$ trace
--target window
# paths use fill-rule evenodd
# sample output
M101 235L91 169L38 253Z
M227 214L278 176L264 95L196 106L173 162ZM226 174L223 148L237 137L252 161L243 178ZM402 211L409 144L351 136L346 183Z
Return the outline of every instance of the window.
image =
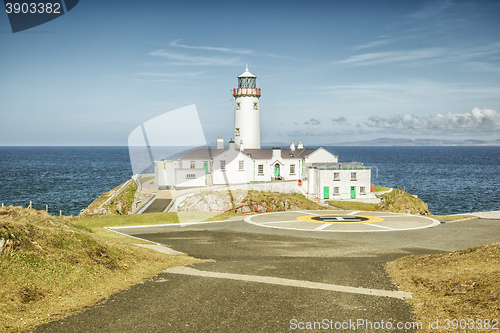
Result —
M333 194L339 194L339 187L334 187L333 190Z
M357 180L356 176L356 172L351 172L351 180Z
M295 175L295 164L291 164L290 167L290 173L291 175Z
M264 166L261 164L259 165L258 166L258 173L259 175L263 175L264 174L263 169Z
M222 170L226 170L226 162L225 160L221 160L220 163L220 169Z
M186 179L195 179L196 178L195 174L186 174Z
M253 103L253 108L254 110L258 110L258 103L256 102Z
M236 128L235 131L235 136L240 136L240 128Z
M334 172L334 181L339 181L340 179L340 173L338 172Z
M190 161L190 167L191 169L195 169L196 165L195 161Z
M240 110L241 109L241 105L238 101L236 104L236 110Z
M360 194L366 194L365 187L360 187Z
M244 170L244 160L240 160L239 163L239 170Z

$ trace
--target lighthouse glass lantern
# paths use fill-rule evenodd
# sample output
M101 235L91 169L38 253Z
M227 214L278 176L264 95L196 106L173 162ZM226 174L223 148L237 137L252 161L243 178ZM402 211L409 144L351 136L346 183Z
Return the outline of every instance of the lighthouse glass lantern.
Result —
M261 89L257 87L256 80L256 76L250 73L247 66L245 72L238 77L238 88L233 88L233 95L235 99L235 129L234 134L236 143L243 143L245 149L260 149L260 120L259 111L260 107L259 103L259 99L261 95Z

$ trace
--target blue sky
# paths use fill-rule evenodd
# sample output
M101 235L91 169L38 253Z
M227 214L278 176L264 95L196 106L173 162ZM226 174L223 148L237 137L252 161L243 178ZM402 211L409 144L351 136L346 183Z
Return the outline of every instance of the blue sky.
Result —
M262 142L280 142L301 141L308 145L372 139L383 137L405 138L500 139L500 1L264 1L241 2L182 1L178 2L150 0L135 2L82 0L71 12L43 25L15 34L11 32L6 13L0 15L0 145L126 145L129 133L142 123L166 112L192 104L196 105L207 141L212 142L220 135L227 139L232 136L234 123L231 91L247 63L262 89L261 112Z

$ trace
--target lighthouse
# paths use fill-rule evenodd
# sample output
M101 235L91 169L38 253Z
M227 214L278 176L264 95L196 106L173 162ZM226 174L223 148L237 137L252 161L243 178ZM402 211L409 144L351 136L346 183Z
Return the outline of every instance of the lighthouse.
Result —
M261 89L256 86L256 76L250 73L247 65L245 72L238 77L238 87L233 89L233 95L235 99L235 127L234 131L235 141L237 145L243 144L245 149L261 149L260 138L260 134L259 99L261 95Z

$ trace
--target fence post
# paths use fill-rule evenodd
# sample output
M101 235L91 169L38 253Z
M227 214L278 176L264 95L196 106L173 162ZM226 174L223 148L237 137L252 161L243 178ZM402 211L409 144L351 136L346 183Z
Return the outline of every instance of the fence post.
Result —
M46 213L48 213L48 204L46 204Z

